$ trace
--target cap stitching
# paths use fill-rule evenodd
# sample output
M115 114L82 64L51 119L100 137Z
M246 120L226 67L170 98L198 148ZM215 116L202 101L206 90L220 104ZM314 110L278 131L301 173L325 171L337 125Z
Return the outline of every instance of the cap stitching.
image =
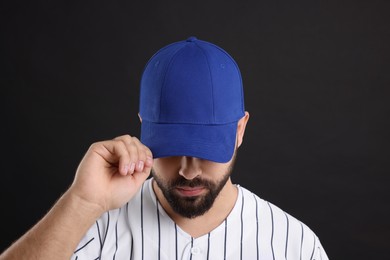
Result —
M240 116L239 118L232 121L220 123L211 123L192 121L194 122L189 121L181 122L176 122L162 121L144 120L143 118L143 121L147 121L151 123L158 124L162 124L181 125L193 125L214 126L218 126L227 125L235 123L237 123L242 117Z
M141 79L140 86L142 86L142 82L144 79L143 75L144 75L146 70L152 61L154 61L154 59L155 57L166 49L167 49L175 45L182 43L182 41L177 41L179 42L176 42L169 44L166 46L162 48L157 52L153 54L151 58L148 60L143 69ZM139 110L141 114L141 101L140 99L139 101ZM160 101L161 99L161 92L160 94ZM140 89L140 93L141 93L142 89ZM176 51L176 52L180 50L181 48ZM161 100L160 102L160 107L161 105ZM140 98L141 100L141 95L140 94ZM160 117L160 112L159 115L158 117ZM145 118L144 118L142 119L147 119ZM165 78L165 75L164 76Z
M168 64L165 70L164 76L163 83L160 90L160 99L158 120L161 120L162 100L163 98L164 89L166 85L166 78L169 71L171 67L171 65L174 59L175 59L179 52L183 51L183 50L185 47L185 45L184 45L180 47L182 48L178 48L172 56L171 59Z
M225 50L219 46L212 43L200 40L197 41L201 41L215 47L221 51L232 61L236 68L236 72L240 80L241 86L240 90L241 96L241 107L243 113L245 110L244 99L243 86L243 82L241 72L237 63L233 57Z
M214 93L214 82L213 77L211 71L211 69L208 56L206 52L195 42L195 46L196 45L198 49L200 49L204 56L205 56L208 67L208 70L210 75L212 90L211 89L212 101L212 114L213 122L216 122L215 111Z
M159 114L157 120L159 121L152 120L148 120L149 122L165 124L186 124L209 125L222 125L236 122L244 115L241 115L237 118L228 123L224 122L222 123L220 122L216 123L215 114L214 91L214 81L212 80L212 86L213 90L211 91L213 102L213 123L201 121L187 121L178 123L176 122L174 123L167 121L166 122L160 121L161 117L162 96L163 90L166 85L166 77L167 73L171 66L171 64L181 50L182 52L184 48L188 45L184 41L180 41L168 45L164 47L158 52L153 55L148 62L144 69L144 70L153 59L156 55L165 49L173 45L185 43L180 47L178 48L172 56L171 59L166 67L162 86L160 89L160 95ZM218 49L226 55L233 63L236 68L236 73L240 80L241 85L240 89L241 99L241 108L243 113L245 110L244 105L243 84L242 79L239 68L236 62L229 53L228 53L223 49L215 44L198 39L190 44L195 44L203 53L206 57L206 60L209 67L209 71L211 79L212 77L208 57L205 53L206 51L201 48L197 43L198 41L206 44L210 46ZM142 119L147 120L147 117Z

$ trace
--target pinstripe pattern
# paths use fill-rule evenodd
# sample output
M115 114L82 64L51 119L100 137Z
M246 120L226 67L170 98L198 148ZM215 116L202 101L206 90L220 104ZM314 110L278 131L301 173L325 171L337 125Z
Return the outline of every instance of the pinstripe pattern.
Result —
M207 260L209 259L210 249L210 233L208 233L207 246Z
M287 227L286 230L286 238L285 253L285 259L287 260L287 252L288 246L289 230L289 221L288 217L286 213L284 213L284 214L286 218Z
M160 219L160 215L158 207L159 207L159 203L157 201L156 206L156 211L158 227L158 260L162 259L161 258L161 234Z
M96 226L99 239L101 249L100 247L100 251L101 250L103 246L103 244L101 236L100 229L98 221L96 221Z
M273 260L275 260L275 256L273 244L274 240L274 221L273 212L271 206L269 202L266 203L268 204L270 211L271 215L272 231L270 241L272 252Z
M240 258L241 260L243 259L242 255L243 257L243 231L244 221L243 217L244 219L243 213L244 215L244 197L242 191L241 194L241 204L242 202L241 209L241 228L240 232L241 230L240 243Z
M224 252L223 259L226 259L226 255L227 239L227 220L226 218L224 222L225 224L225 229L224 244Z
M133 259L133 239L131 239L131 243L130 256L129 255L130 259L131 260Z
M195 239L191 238L191 248L193 248L193 244L194 240ZM192 260L193 254L190 254L190 260Z
M316 245L315 235L313 233L314 238L314 242L313 249L310 259L313 259L314 254Z
M256 222L256 259L259 260L259 252L260 254L259 249L259 225L258 208L258 203L255 195L253 194L254 199L255 203Z
M131 236L130 240L130 244L129 242L130 248L130 250L129 259L132 260L133 252L133 240ZM126 205L125 218L128 219L129 217L129 203L126 203Z
M76 253L81 250L85 247L91 242L94 240L94 237L92 238L85 244L80 247L81 248L75 249L77 250L73 253Z
M328 259L317 237L308 227L274 205L261 199L254 194L239 186L236 204L229 215L218 227L201 237L193 238L170 219L155 197L150 179L143 184L137 195L122 208L105 213L89 230L75 251L72 260L111 259L157 260L188 259L194 260L205 259L224 259L235 260L239 259L248 260L256 259L267 260L283 259L294 260Z
M178 239L177 235L178 237L177 231L178 233L177 228L177 227L176 223L174 224L175 230L175 259L178 260Z
M142 255L141 259L143 260L144 258L144 230L143 226L144 222L143 224L144 219L143 214L143 205L144 201L143 203L144 187L144 183L141 188L141 201L140 205L141 207L141 237L142 247L141 251Z
M113 260L115 260L116 255L118 248L118 221L119 219L116 220L115 229L115 252L113 258ZM121 211L121 207L119 210L119 215Z
M302 260L302 252L304 237L304 231L302 223L301 222L301 226L302 230L301 228L302 232L301 235L301 239L300 254L300 260Z

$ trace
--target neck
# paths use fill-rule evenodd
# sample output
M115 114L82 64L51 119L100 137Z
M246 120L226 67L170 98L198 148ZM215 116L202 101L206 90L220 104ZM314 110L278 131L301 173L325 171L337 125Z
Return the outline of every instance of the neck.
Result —
M200 216L193 218L187 218L182 216L178 214L173 210L155 181L153 181L153 189L155 193L158 200L166 212L175 223L183 230L193 237L196 238L206 234L210 232L220 225L227 217L229 215L235 204L237 199L238 191L236 186L232 184L230 177L216 198L211 208L204 214Z

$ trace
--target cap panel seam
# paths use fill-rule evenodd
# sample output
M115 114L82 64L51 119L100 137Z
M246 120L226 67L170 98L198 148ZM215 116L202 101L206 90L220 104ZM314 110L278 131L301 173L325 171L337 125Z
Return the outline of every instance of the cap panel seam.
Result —
M205 50L203 50L195 41L196 47L200 49L204 56L205 56L208 67L208 69L211 81L212 91L211 89L212 101L212 114L213 122L216 122L215 114L215 110L214 93L214 83L213 76L211 72L211 66L210 68L209 58Z
M175 45L181 44L182 42L183 41L180 41L176 42L169 44L166 46L162 48L157 52L152 55L152 56L147 62L143 69L142 74L140 85L141 88L143 84L142 81L144 80L143 77L145 73L146 70L154 59L165 50ZM162 87L161 85L160 92L160 103L159 105L160 109L158 117L159 119L161 112L161 95ZM141 100L139 100L139 111L141 111ZM180 48L177 49L175 53L180 50L182 49ZM164 82L165 80L165 75L167 74L164 74ZM165 70L167 70L168 66L167 67ZM140 92L142 91L140 88ZM146 119L145 117L144 119Z
M155 57L166 49L167 49L173 46L174 45L176 45L182 43L180 40L179 42L175 42L168 45L162 48L157 52L154 54L153 55L148 61L144 67L144 69L143 69L142 73L143 75L146 69L149 65L154 59Z
M198 40L201 41L215 47L225 54L233 63L236 69L236 72L240 80L241 86L240 85L241 100L241 104L242 112L246 111L245 110L244 99L243 86L243 82L241 74L241 72L237 63L233 57L225 50L219 46L209 42L204 42L206 41Z
M159 111L158 120L161 120L162 100L163 98L164 89L166 85L166 80L168 72L170 71L171 65L174 59L175 59L179 52L183 51L183 50L185 47L185 45L184 45L180 47L182 48L178 48L172 56L171 59L168 64L165 70L164 75L163 83L160 89L160 98Z

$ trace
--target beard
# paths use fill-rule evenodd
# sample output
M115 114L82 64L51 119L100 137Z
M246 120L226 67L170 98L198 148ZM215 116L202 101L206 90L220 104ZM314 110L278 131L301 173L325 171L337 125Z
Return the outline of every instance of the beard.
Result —
M236 156L234 152L233 158L228 168L227 172L225 172L221 179L215 182L197 177L191 180L189 180L178 174L176 179L170 180L165 180L152 169L152 175L167 201L173 210L178 214L187 218L194 218L205 214L213 205L215 200L229 179L233 168ZM191 187L201 187L205 189L205 193L201 195L184 197L179 195L176 191L177 188L182 186Z

